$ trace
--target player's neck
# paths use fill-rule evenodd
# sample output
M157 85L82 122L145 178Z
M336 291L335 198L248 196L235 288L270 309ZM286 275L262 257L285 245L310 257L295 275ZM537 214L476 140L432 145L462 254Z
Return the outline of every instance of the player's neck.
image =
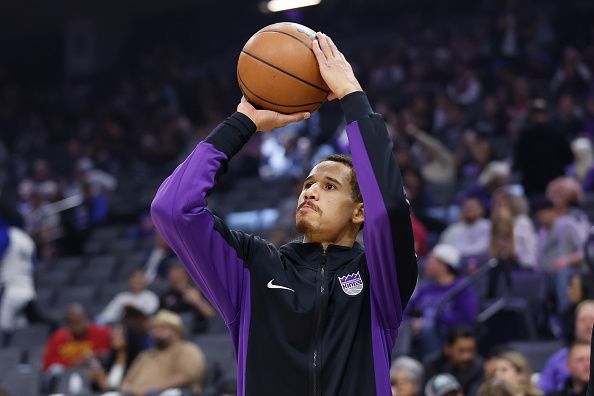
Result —
M303 241L305 243L317 243L321 245L324 251L326 251L329 245L335 245L347 247L352 248L356 240L356 236L349 236L345 235L341 237L337 238L330 239L326 238L319 238L314 235L309 235L305 234Z

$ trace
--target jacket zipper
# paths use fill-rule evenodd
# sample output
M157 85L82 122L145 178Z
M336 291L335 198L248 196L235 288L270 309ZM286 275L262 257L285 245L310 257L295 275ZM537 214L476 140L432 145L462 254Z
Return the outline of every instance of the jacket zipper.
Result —
M312 360L312 396L321 396L321 382L320 378L321 368L321 356L320 358L321 348L322 322L325 315L326 296L327 292L325 285L325 267L327 256L327 252L324 248L320 272L320 287L319 291L320 295L320 301L317 312L315 316L315 322L313 342L314 346Z

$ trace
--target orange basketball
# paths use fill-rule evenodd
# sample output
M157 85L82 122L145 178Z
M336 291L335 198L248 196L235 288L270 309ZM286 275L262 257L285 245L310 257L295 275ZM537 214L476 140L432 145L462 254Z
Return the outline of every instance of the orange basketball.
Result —
M315 38L315 31L296 23L283 22L270 25L257 32L248 40L239 56L237 70L237 76L240 88L243 94L254 106L287 114L304 111L313 112L321 106L329 94L329 90L319 71L318 63L312 48L312 43Z

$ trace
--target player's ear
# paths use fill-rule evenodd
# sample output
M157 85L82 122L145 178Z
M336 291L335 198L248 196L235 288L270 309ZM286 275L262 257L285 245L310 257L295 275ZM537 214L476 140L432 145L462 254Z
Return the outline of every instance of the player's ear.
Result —
M357 203L352 215L352 221L354 224L359 225L363 223L364 221L364 208L363 203Z

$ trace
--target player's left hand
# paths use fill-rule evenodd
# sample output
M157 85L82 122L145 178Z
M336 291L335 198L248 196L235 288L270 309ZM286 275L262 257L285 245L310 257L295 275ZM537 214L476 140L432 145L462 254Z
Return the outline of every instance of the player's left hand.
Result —
M312 46L315 55L318 61L320 72L331 92L327 100L341 99L350 93L358 91L363 91L355 76L351 66L344 56L338 49L329 36L318 32Z

